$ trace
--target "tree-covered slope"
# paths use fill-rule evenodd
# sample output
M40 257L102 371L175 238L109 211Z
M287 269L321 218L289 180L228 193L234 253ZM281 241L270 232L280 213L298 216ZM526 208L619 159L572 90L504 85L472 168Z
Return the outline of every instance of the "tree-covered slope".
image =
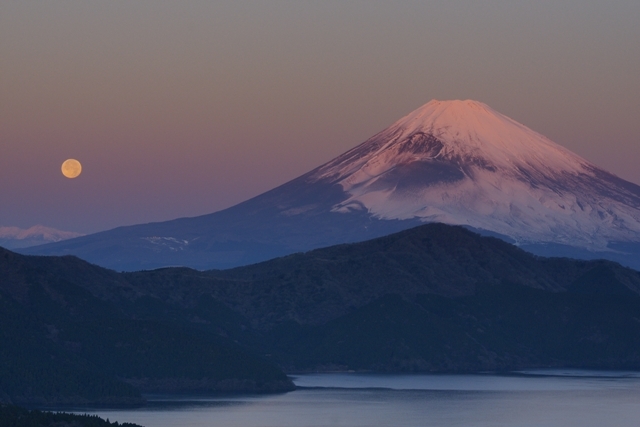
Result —
M230 340L214 333L162 318L144 319L135 310L125 311L130 290L117 273L95 267L72 257L59 258L25 257L3 250L0 255L0 395L14 403L47 404L85 404L134 405L144 402L139 391L225 391L266 392L292 389L292 384L282 372L272 364L252 355ZM98 289L103 292L91 293Z
M135 402L141 391L274 391L291 389L292 384L277 367L291 371L336 369L453 372L551 367L640 368L640 273L608 261L585 261L536 257L500 240L477 235L461 227L431 224L365 242L320 249L231 270L197 271L180 267L120 274L88 264L74 257L26 257L2 250L0 257L0 367L0 391L14 401L66 402L71 401Z
M100 418L94 415L79 415L68 413L40 411L38 410L30 410L11 405L6 405L0 404L0 425L4 427L140 427L139 425L131 423L124 423L112 422Z
M584 261L536 257L498 239L483 237L459 227L430 224L367 242L337 246L289 256L233 270L201 272L185 269L168 269L124 274L137 289L154 289L164 300L183 301L203 295L223 303L257 333L258 339L231 327L224 329L228 335L268 353L288 370L335 369L458 371L509 369L539 366L563 366L613 368L640 368L640 327L636 320L640 315L640 273L608 261Z
M554 292L566 291L574 281L598 268L608 272L600 278L605 282L613 280L640 294L640 273L608 261L588 261L537 257L498 239L480 236L463 228L437 224L429 224L365 242L335 246L292 255L236 269L201 272L180 268L172 268L126 274L122 276L138 291L156 295L160 299L187 302L207 293L252 321L255 327L267 329L281 322L292 321L302 324L324 324L389 293L411 299L418 294L432 294L455 298L474 294L478 286L506 283Z

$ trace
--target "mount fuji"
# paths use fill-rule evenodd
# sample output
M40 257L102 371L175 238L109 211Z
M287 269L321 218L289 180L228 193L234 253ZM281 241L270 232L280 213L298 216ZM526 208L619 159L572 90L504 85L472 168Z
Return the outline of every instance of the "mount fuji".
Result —
M365 240L431 221L464 226L482 234L496 236L537 254L583 258L607 258L640 270L640 187L600 168L523 125L476 101L439 101L433 100L346 153L308 173L281 186L231 208L204 216L126 227L27 249L23 253L49 255L73 254L94 263L119 270L135 270L180 265L203 269L232 267L318 247Z

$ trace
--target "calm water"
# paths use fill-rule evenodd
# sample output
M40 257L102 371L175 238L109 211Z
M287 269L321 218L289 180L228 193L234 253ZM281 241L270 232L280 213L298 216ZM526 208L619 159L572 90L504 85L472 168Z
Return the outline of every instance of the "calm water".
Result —
M300 375L294 381L301 389L290 393L273 396L193 397L150 396L148 407L131 410L86 410L77 412L97 414L112 421L133 422L148 427L206 427L252 427L389 426L478 426L485 427L599 426L636 427L640 425L640 373L614 373L586 371L536 371L508 376L486 375L390 375L334 374Z

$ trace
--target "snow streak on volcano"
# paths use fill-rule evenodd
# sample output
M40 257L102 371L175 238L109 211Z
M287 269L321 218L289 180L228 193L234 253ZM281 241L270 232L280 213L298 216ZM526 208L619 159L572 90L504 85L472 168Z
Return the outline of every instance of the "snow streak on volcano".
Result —
M591 250L604 250L610 241L640 241L640 188L598 168L589 162L528 128L476 101L438 101L434 100L403 118L362 144L318 169L312 180L338 182L350 197L333 207L334 212L346 212L365 209L379 219L400 219L419 218L423 221L465 225L506 235L519 243L548 242L584 247Z

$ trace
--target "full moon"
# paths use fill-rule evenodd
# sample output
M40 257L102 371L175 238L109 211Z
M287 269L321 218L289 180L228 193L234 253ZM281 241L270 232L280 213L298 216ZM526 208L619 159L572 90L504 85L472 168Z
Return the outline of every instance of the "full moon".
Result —
M82 168L81 164L78 160L72 159L67 159L62 163L61 170L63 175L68 178L75 178L81 174Z

